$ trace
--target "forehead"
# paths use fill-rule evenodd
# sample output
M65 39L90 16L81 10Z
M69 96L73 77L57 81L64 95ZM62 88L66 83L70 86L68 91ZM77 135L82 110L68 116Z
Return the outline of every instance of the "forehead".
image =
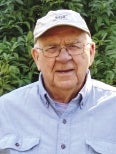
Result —
M49 44L54 44L52 43L56 44L54 43L59 44L61 42L70 43L76 40L78 40L82 42L86 40L86 36L88 35L87 33L81 30L74 27L68 26L59 26L55 27L51 29L50 29L46 32L40 37L38 38L37 43L42 44L40 43L44 44L42 43Z

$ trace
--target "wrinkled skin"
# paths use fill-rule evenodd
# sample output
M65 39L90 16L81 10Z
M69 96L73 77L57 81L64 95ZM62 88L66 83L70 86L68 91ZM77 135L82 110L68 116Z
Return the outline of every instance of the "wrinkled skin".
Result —
M90 67L94 59L95 51L95 45L92 41L88 34L76 28L68 26L58 26L60 27L55 27L49 30L40 37L35 44L34 48L32 50L32 55L38 68L42 73L45 87L52 98L57 101L67 103L78 93L83 86L85 81L88 68ZM65 46L65 44L72 42L74 42L76 40L83 43L84 44L90 43L88 45L83 46L84 53L80 55L76 55L72 56L63 48L58 56L54 58L49 58L44 56L42 52L37 50L36 47L38 47L42 48L49 45L60 45L61 47Z

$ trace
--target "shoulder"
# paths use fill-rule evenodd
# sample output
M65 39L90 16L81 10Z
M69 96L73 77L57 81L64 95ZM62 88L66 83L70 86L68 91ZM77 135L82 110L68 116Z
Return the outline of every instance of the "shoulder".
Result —
M116 87L114 87L105 83L103 83L103 82L92 79L92 82L94 95L98 100L102 100L104 102L114 102L112 103L116 102Z
M106 91L112 92L116 93L116 87L110 85L94 79L92 79L93 87L97 89L105 92Z
M2 103L4 101L15 101L16 102L17 100L17 103L20 99L20 101L26 99L24 98L28 98L28 96L33 94L33 93L37 91L39 83L38 85L38 81L33 83L32 83L28 85L21 87L12 91L8 93L3 95L3 96L0 97L0 103Z

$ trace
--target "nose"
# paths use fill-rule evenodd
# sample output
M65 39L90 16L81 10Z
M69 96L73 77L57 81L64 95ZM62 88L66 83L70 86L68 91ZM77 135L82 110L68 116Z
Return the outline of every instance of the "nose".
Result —
M64 63L72 59L72 57L68 52L66 48L61 48L59 55L56 57L56 60L61 62Z

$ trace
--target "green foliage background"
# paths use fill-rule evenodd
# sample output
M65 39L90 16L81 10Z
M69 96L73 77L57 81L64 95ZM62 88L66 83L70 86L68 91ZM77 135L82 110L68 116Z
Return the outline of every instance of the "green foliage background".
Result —
M97 46L96 51L96 56L95 61L91 69L92 77L105 82L112 85L116 86L116 1L114 0L106 1L108 0L69 0L71 1L65 0L32 0L34 1L28 0L1 0L0 3L0 95L1 95L19 87L35 81L38 79L38 72L34 63L31 56L31 49L33 46L33 34L32 34L36 20L45 14L50 10L63 9L71 9L80 12L85 19L91 31L93 39L96 43Z

